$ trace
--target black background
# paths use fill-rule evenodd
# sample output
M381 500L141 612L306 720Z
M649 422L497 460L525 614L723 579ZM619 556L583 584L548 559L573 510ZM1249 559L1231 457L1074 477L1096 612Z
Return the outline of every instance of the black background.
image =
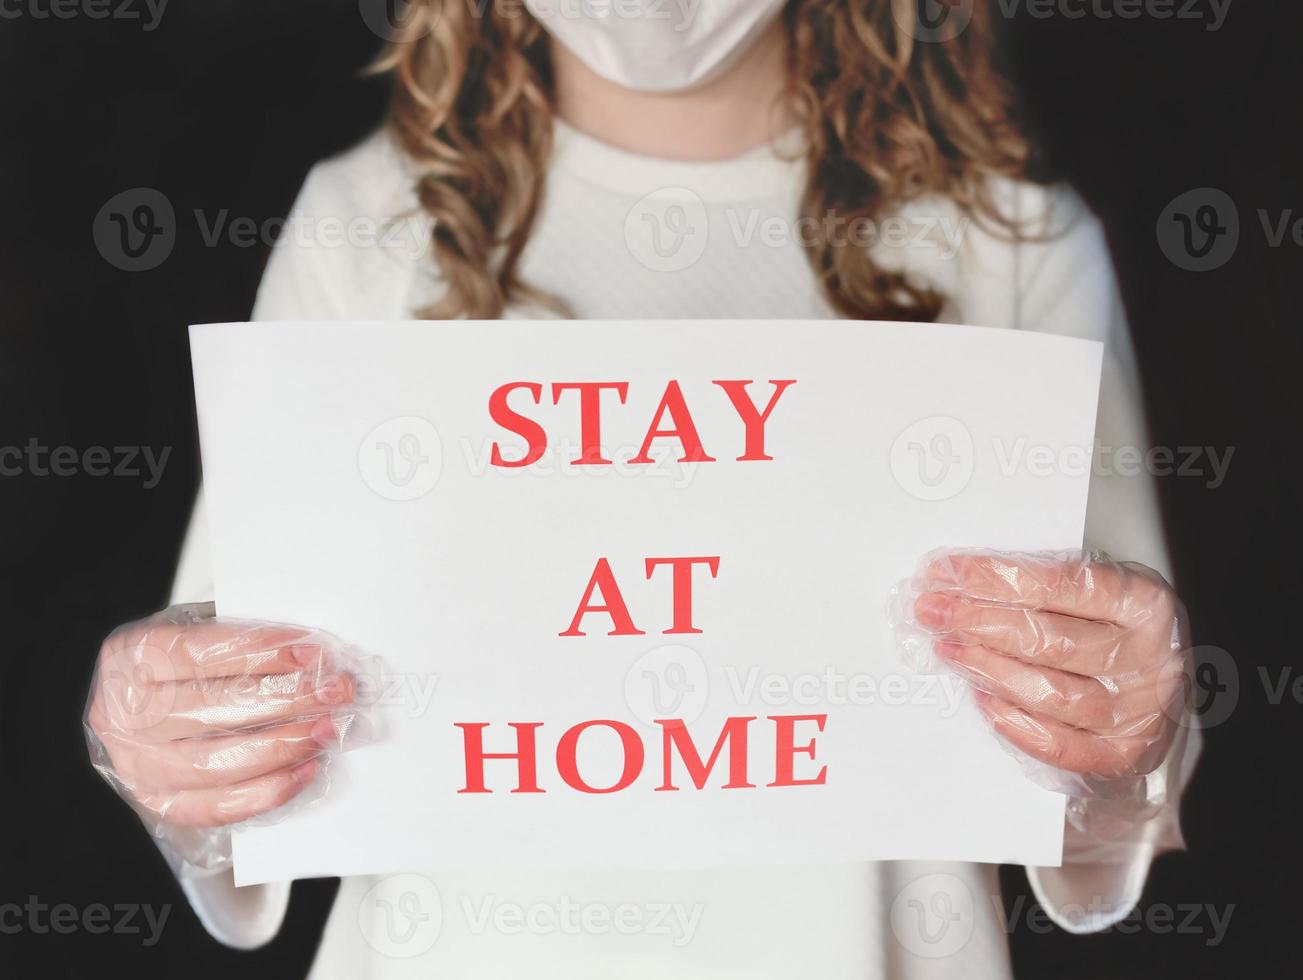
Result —
M300 881L285 929L269 947L249 955L228 950L206 937L145 833L87 765L79 720L94 655L108 629L163 605L198 476L185 324L247 318L267 247L206 244L195 221L180 220L174 252L155 270L127 274L108 264L92 244L92 221L110 197L133 187L159 188L181 215L284 216L309 164L352 143L383 118L386 83L360 76L378 46L353 0L174 3L151 32L130 19L38 18L24 0L0 21L0 445L171 447L162 482L148 490L131 478L0 476L1 686L0 902L174 904L160 943L147 949L136 935L0 935L0 976L82 977L133 969L138 976L293 978L306 972L335 884ZM1154 445L1234 448L1225 484L1209 489L1206 477L1167 476L1161 486L1180 590L1190 608L1197 642L1227 651L1237 667L1214 678L1239 700L1228 718L1208 731L1204 757L1183 809L1190 850L1158 860L1145 895L1149 909L1210 903L1232 918L1225 938L1149 928L1082 938L1017 926L1010 937L1019 977L1297 976L1300 768L1295 753L1303 706L1290 698L1271 704L1259 672L1275 680L1298 659L1287 624L1299 607L1301 526L1297 516L1299 328L1303 321L1303 245L1271 245L1258 216L1303 218L1303 85L1300 6L1288 0L1233 0L1220 31L1197 19L1030 17L1023 3L1009 25L1010 54L1041 130L1049 164L1078 185L1106 223L1140 354ZM1155 231L1161 212L1177 194L1206 186L1227 192L1239 212L1240 242L1232 258L1215 271L1187 272L1166 258ZM1023 872L1005 868L1006 902L1027 894Z

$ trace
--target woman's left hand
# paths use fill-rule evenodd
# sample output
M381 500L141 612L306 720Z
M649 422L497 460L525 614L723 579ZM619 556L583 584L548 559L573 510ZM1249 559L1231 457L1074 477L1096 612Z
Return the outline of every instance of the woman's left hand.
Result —
M1027 754L1059 770L1107 781L1141 777L1157 768L1168 753L1180 717L1187 630L1184 609L1166 580L1150 569L1091 556L954 553L935 558L925 568L914 605L915 620L932 638L936 654L972 680L981 708L999 734Z

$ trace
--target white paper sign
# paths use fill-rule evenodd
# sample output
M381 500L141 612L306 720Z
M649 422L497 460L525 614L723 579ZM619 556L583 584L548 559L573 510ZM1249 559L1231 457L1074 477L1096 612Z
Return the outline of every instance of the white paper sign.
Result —
M916 675L901 663L885 613L889 592L929 549L949 544L1037 550L1081 544L1100 363L1098 343L972 326L837 322L457 322L203 325L191 331L218 610L224 615L302 623L330 630L383 659L388 682L375 692L386 738L337 760L328 798L276 825L235 835L237 882L433 869L670 868L918 859L1058 864L1064 799L1032 785L987 729L954 678Z

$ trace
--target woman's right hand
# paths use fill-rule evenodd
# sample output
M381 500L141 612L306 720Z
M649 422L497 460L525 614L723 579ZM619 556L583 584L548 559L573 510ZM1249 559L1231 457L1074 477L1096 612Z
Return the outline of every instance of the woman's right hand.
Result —
M134 808L169 857L202 869L218 870L230 864L228 825L267 813L299 796L319 775L327 748L341 749L354 720L355 679L346 667L357 660L338 640L326 633L301 627L214 619L211 605L173 607L151 618L116 629L102 647L85 715L86 733L93 765Z

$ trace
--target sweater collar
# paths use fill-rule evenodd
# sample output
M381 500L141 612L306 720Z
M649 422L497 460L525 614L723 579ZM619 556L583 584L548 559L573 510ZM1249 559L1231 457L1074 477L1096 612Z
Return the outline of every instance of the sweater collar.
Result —
M558 118L554 122L554 146L550 171L615 193L637 197L662 189L686 188L706 202L721 203L789 195L802 185L804 162L800 155L802 139L799 130L792 130L773 144L757 148L737 157L719 161L682 161L640 155L603 142L576 129Z

